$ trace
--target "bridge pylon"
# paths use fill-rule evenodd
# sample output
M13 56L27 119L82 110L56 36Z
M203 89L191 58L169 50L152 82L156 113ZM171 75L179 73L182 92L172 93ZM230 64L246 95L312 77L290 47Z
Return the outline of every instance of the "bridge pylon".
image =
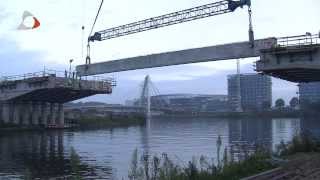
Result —
M149 75L148 74L145 78L142 88L140 99L140 105L145 113L147 117L150 116L151 112L151 99L150 88L151 80Z

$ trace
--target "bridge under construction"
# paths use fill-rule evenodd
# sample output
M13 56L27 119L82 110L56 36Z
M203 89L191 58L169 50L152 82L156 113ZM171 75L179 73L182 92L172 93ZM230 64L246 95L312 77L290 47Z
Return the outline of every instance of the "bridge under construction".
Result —
M75 76L75 73L69 73L65 72L64 76L59 76L60 73L53 71L45 71L40 72L8 77L4 77L0 83L0 121L6 124L29 126L38 126L52 128L64 128L64 116L63 103L75 100L97 94L112 94L112 88L115 84L114 79L101 79L83 80Z
M97 94L111 94L115 81L111 79L103 79L83 80L83 76L87 76L140 69L185 64L214 61L254 57L261 58L255 64L257 72L294 82L307 82L320 81L320 34L315 34L307 33L303 35L278 38L274 37L255 40L253 30L251 15L251 0L241 0L237 1L229 0L225 0L155 17L132 23L96 32L92 35L93 29L96 22L103 3L102 1L88 38L86 63L76 67L76 73L69 73L65 72L63 76L59 76L55 73L42 72L13 77L5 77L0 83L0 107L1 121L8 124L25 125L40 125L46 127L64 127L63 103ZM243 7L247 7L249 20L248 41L231 43L206 47L134 57L120 59L108 60L104 62L95 63L91 63L90 50L90 42L101 41L181 23L199 19L233 12ZM145 100L148 100L150 105L150 97Z
M90 64L81 65L76 67L77 71L81 76L85 76L140 69L175 65L184 64L204 62L224 60L244 58L255 57L260 57L260 60L256 62L256 71L262 73L293 82L307 82L320 81L320 34L311 35L307 34L304 35L288 37L263 39L254 41L254 46L252 49L248 42L239 42L221 45L199 48L156 54L135 57Z
M306 33L306 35L277 38L268 38L255 40L252 22L251 0L241 0L237 1L229 0L224 0L196 7L151 18L127 24L96 32L92 35L93 29L98 17L103 4L102 0L90 33L88 39L86 64L75 67L79 76L85 76L140 69L203 62L243 58L256 57L260 57L260 59L256 64L256 71L283 79L295 82L305 82L320 81L320 34L316 34ZM199 48L141 56L122 59L118 59L92 64L90 54L90 42L101 41L164 27L195 20L224 14L234 12L238 9L243 7L247 7L249 20L248 41L244 42L238 42Z

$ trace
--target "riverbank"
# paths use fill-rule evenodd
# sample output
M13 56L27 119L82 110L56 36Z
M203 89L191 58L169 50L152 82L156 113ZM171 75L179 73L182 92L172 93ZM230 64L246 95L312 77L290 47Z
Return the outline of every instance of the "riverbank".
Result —
M37 131L51 130L62 129L92 129L105 128L122 127L137 126L141 126L145 124L146 120L145 116L138 114L132 114L130 115L124 115L104 116L86 115L80 116L75 119L71 118L65 118L65 123L66 123L64 128L48 128L41 126L24 126L12 124L6 124L0 123L0 132L14 132Z
M131 180L139 180L137 179L145 180L149 179L160 180L237 180L244 177L271 169L277 167L268 161L269 155L263 152L258 152L253 155L242 161L237 162L233 161L228 161L226 155L220 164L216 165L212 160L202 156L198 159L193 159L186 164L185 165L177 164L165 154L162 154L162 156L156 156L150 157L146 154L143 154L140 162L137 156L137 149L133 154L131 165L131 169L129 170L128 177Z
M278 148L279 157L282 162L278 168L258 174L242 179L244 180L288 180L292 179L311 180L316 180L320 179L320 139L312 137L309 133L304 133L300 135L295 137L294 137L292 141L287 144L280 144Z
M273 111L253 112L186 112L182 113L178 112L170 113L160 115L158 116L169 117L203 117L222 118L297 118L302 117L305 115L299 111L280 111L276 110L278 111Z
M41 131L45 130L45 128L37 126L23 126L12 124L5 124L1 123L0 126L0 131L1 133L8 132L18 132L35 131Z
M81 116L76 119L66 119L66 122L69 122L72 129L90 129L118 127L139 126L141 126L145 124L146 120L145 116L137 114L136 114L128 116L127 115L109 116L101 116L103 117L89 115Z
M162 154L162 156L149 156L148 153L143 153L139 161L137 149L134 151L131 163L131 168L128 173L128 178L132 180L141 179L168 180L224 180L253 180L257 179L270 180L303 179L307 180L320 178L320 142L317 140L306 134L301 134L293 139L291 143L279 145L277 152L271 152L263 148L257 147L256 151L251 153L247 150L244 151L245 155L245 159L236 161L228 155L229 153L225 150L222 161L218 160L218 164L215 164L214 161L203 156L198 159L194 158L186 164L177 163L170 159L166 153Z
M320 178L320 153L297 153L287 158L288 162L277 168L248 177L241 179L244 180L289 180L293 179L306 180L319 180Z

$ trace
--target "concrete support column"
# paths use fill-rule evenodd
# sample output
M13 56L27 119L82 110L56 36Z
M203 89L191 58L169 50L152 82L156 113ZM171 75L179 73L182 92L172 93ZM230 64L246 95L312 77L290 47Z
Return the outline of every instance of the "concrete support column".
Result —
M31 121L32 111L32 102L26 102L22 104L21 104L20 108L21 107L20 111L22 116L22 123L23 125L27 125L27 126L31 124L30 119Z
M42 108L41 109L41 124L43 124L45 128L46 127L47 127L48 122L49 108L49 103L44 102L44 103L41 104Z
M57 120L58 122L57 123L61 128L64 127L64 111L63 104L58 104L58 116Z
M47 150L48 150L47 147L48 142L47 135L48 134L41 134L40 139L40 145L39 150L40 148L40 155L44 161L47 159L47 153L48 155Z
M59 131L58 134L58 150L57 150L59 158L62 159L63 159L64 155L63 150L64 152L63 143L64 139L62 138L64 138L63 133L63 131Z
M0 122L3 123L4 123L4 121L2 117L3 106L3 102L0 101Z
M21 111L20 113L21 107L20 108L21 104L17 103L13 103L11 107L12 107L13 113L13 124L20 124L20 117Z
M51 103L50 106L50 111L49 120L49 124L56 124L56 103Z
M1 114L3 122L6 124L10 122L10 104L7 102L6 102L2 104L2 116Z
M34 125L38 125L39 123L39 119L41 116L41 103L35 102L33 104L32 119L32 124Z

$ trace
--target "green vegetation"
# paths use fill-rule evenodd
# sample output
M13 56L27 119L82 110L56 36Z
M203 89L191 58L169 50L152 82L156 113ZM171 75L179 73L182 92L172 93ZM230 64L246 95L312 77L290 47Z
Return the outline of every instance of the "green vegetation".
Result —
M215 118L213 117L226 118L298 118L302 115L299 111L295 110L275 109L277 110L264 111L258 112L260 111L250 112L203 112L195 114L179 113L161 115L164 116L169 116L186 117L210 117Z
M279 164L279 160L282 163L288 163L284 159L290 155L301 153L320 152L320 143L318 139L313 138L306 133L294 137L293 141L287 144L281 143L278 147L278 151L275 155L261 148L257 147L255 152L251 154L246 154L245 159L239 161L235 161L231 158L227 157L229 156L226 150L221 164L215 165L214 161L202 156L197 160L194 158L185 165L181 163L177 164L169 158L167 154L162 154L160 157L156 156L151 157L147 153L143 153L139 159L137 150L134 151L131 163L131 169L129 170L128 177L131 180L235 180L250 176L269 170L276 168Z
M11 123L6 124L0 121L0 126L1 130L3 128L15 128L19 126Z
M279 100L278 98L275 102L275 107L278 108L284 108L285 106L285 101L284 100L280 98Z
M297 108L299 105L299 101L298 97L293 97L290 101L289 103L291 108Z
M276 167L267 159L271 158L267 152L260 151L247 158L243 161L238 162L234 161L227 161L228 158L226 154L224 155L223 164L216 166L213 161L203 156L201 156L199 160L194 159L188 162L187 165L182 166L175 164L165 153L160 157L156 156L150 157L145 152L141 157L139 162L138 159L138 154L137 150L135 150L132 157L131 168L127 177L131 180L199 180L225 180L230 180L242 178L244 177L271 169Z
M278 150L277 154L281 157L284 157L292 155L297 153L301 153L320 152L320 140L313 137L308 133L303 133L298 136L295 136L292 141L286 144L283 142L278 146Z
M143 125L145 122L145 117L144 117L140 115L130 115L132 116L127 116L99 117L92 116L92 117L87 116L83 116L79 118L75 121L75 123L80 129L91 128L100 128L111 127L126 126L139 125Z
M70 157L71 173L71 179L74 180L79 180L83 179L81 177L80 170L81 172L81 163L80 158L79 156L73 148L72 147Z
M23 126L10 123L9 124L5 124L0 122L0 128L1 132L0 133L3 132L20 132L29 131L38 130L42 130L43 128L36 126Z

